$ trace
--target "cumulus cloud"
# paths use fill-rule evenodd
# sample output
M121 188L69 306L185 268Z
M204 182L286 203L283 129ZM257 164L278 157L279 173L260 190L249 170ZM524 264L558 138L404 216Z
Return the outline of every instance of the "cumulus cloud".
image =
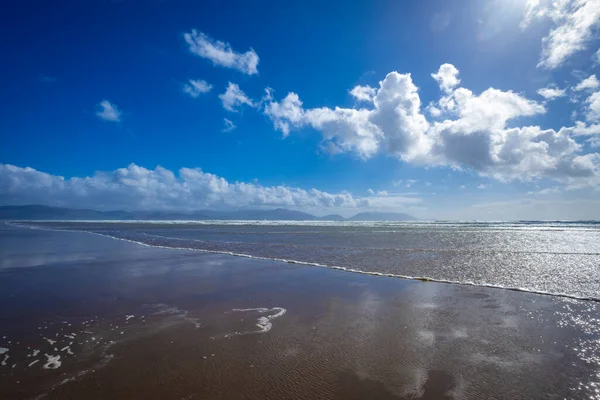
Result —
M525 14L521 24L523 30L535 20L542 19L550 19L554 26L542 40L542 52L538 67L553 69L563 64L570 56L586 48L592 38L594 32L600 21L600 2L596 0L562 0L558 1L538 0L528 0L526 5Z
M105 120L105 121L118 122L121 120L122 113L115 104L112 103L107 100L103 100L98 104L99 110L95 113L99 118Z
M592 75L585 79L584 79L572 89L576 90L574 91L594 90L600 87L600 82L595 75L596 74L592 74Z
M207 35L194 29L190 32L184 34L184 38L188 45L191 52L196 55L210 60L216 65L229 68L233 68L249 75L258 74L257 66L259 62L259 58L256 52L252 49L244 53L237 52L227 43L213 39Z
M586 115L587 120L594 122L600 122L600 92L595 92L586 99L587 108Z
M305 114L302 105L303 105L296 93L290 93L280 102L272 101L271 91L267 90L267 101L263 112L272 120L274 127L282 132L284 137L289 136L291 126L301 126L305 124Z
M600 163L596 154L581 154L583 146L575 140L575 136L583 135L586 125L555 130L532 126L515 126L515 121L545 113L545 105L515 92L489 88L478 94L459 86L458 69L446 66L433 75L444 93L434 105L440 112L436 121L430 121L423 115L417 86L413 82L410 74L391 72L381 81L372 98L372 107L336 108L305 108L297 93L289 93L279 102L269 94L264 102L264 112L272 121L275 128L282 131L285 137L294 129L312 127L322 133L322 147L328 147L338 152L351 152L365 159L382 152L412 164L427 166L449 166L453 168L474 170L481 175L503 181L521 180L526 181L541 178L549 178L570 185L600 185ZM595 112L600 110L596 96L588 100L590 112L588 120L596 120Z
M223 132L230 132L236 129L236 125L230 120L226 118L224 118L224 125Z
M357 85L349 92L357 101L372 102L373 98L376 92L376 89L370 86L365 86Z
M538 90L537 93L541 96L548 100L550 100L561 97L565 96L566 92L564 89L559 89L555 87L549 86L550 87L543 88Z
M187 83L183 87L183 92L189 95L194 98L198 97L202 94L207 93L214 87L203 80L197 80L189 79Z
M226 92L220 95L219 96L225 109L232 112L237 112L239 107L245 104L251 107L255 107L254 102L241 90L237 84L229 82L227 87Z
M210 208L241 208L264 207L315 208L321 209L369 207L369 199L354 198L350 193L345 192L334 194L314 189L307 190L285 186L263 186L255 183L229 182L223 178L196 168L181 168L177 174L159 166L152 170L131 164L127 167L108 172L97 172L94 176L66 178L41 172L29 167L23 168L7 164L0 164L0 204L43 204L57 206L104 209L147 210L194 210Z
M440 89L447 93L451 92L453 88L457 86L460 82L460 79L458 78L459 72L455 66L451 64L446 63L441 65L437 73L432 73L431 76L439 83Z

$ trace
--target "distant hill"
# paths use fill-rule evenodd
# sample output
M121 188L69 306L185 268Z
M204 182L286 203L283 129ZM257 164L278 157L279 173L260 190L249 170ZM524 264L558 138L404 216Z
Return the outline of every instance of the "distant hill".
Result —
M353 221L390 221L415 220L415 218L407 214L397 213L364 212L347 219L339 215L330 215L319 217L304 212L279 208L271 210L247 210L227 211L203 210L188 212L164 211L126 211L122 210L108 211L101 211L89 209L79 209L55 207L36 205L26 205L24 206L0 206L0 220L7 220L214 220L297 220L308 221L325 220L342 221L346 220Z
M340 215L336 214L330 214L319 218L319 220L328 221L343 221L346 219Z

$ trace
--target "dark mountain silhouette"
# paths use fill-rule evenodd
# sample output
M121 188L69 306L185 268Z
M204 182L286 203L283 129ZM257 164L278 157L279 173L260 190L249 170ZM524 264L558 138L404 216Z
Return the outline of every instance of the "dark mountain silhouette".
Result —
M27 205L23 206L0 206L0 219L5 220L214 220L299 220L306 221L327 220L342 221L346 220L355 221L365 221L369 220L382 221L387 220L391 221L414 220L416 219L408 214L396 213L363 212L347 219L335 214L319 217L304 212L280 208L268 210L239 210L233 211L201 210L188 212L168 211L126 211L122 210L106 211L97 210L54 207L39 205Z

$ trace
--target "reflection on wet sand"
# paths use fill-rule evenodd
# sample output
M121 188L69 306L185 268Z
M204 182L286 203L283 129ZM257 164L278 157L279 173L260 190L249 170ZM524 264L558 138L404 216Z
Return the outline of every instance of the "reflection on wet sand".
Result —
M351 371L344 371L339 374L339 389L336 394L340 399L355 400L371 399L378 400L437 400L454 399L452 392L455 388L456 383L452 375L444 371L431 370L427 372L426 380L420 387L417 394L401 395L395 394L388 390L384 383L368 379L362 379Z

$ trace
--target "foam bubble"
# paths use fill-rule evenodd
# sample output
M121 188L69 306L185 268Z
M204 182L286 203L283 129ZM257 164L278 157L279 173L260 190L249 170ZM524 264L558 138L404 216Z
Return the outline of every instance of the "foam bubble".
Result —
M9 351L9 349L8 348L0 347L0 355L1 355Z
M239 335L243 335L253 333L263 333L267 332L271 330L273 325L271 321L285 314L288 311L284 308L278 307L271 308L271 309L259 307L260 308L233 309L232 312L249 312L254 311L262 314L270 312L272 314L268 315L259 317L255 326L260 329L257 331L235 332L225 335L225 337L230 337Z
M44 337L44 338L50 345L54 345L52 344L56 343L56 341L51 339L47 338Z
M42 368L47 369L56 369L60 367L62 363L60 360L60 355L55 356L53 355L45 354L47 361Z

